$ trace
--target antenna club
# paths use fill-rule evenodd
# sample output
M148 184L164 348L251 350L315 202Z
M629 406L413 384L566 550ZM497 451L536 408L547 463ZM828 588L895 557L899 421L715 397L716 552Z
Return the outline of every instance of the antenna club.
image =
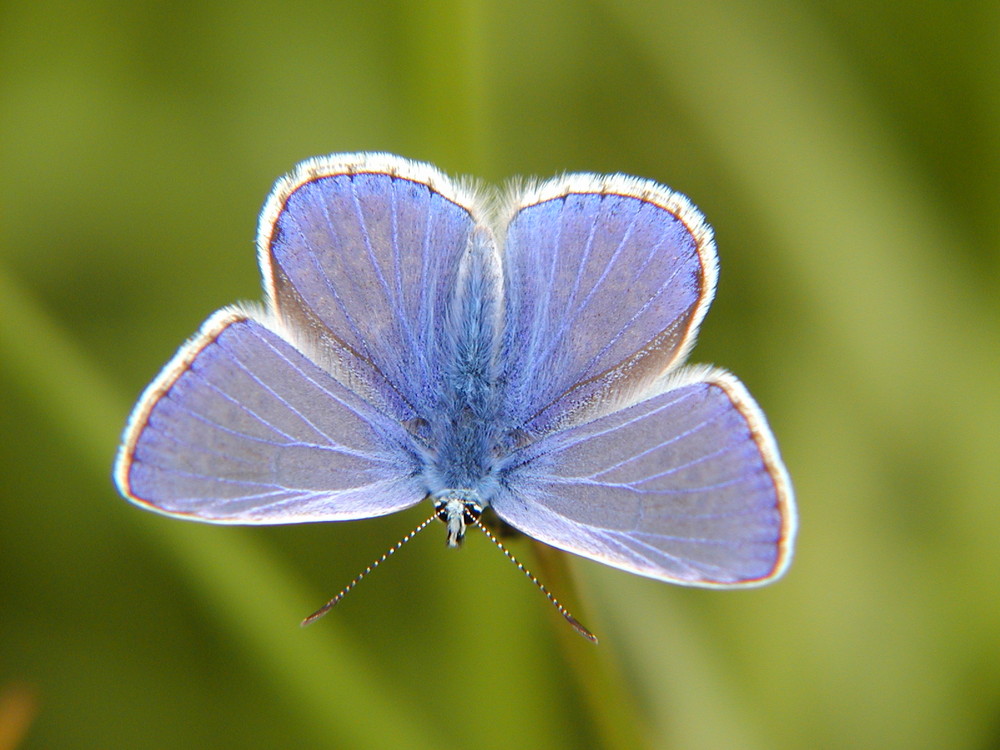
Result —
M301 621L300 626L305 627L326 614L338 603L362 580L382 563L418 534L440 515L436 508L433 514L412 530L367 567L336 595L320 608Z
M556 609L578 633L593 643L598 644L598 638L575 618L562 604L541 582L537 577L520 562L480 520L478 515L471 520L515 566L538 588Z

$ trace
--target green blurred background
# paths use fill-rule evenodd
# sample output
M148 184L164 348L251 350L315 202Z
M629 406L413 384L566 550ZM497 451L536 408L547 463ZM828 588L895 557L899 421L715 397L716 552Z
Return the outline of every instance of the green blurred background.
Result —
M988 748L1000 746L1000 341L997 244L1000 237L1000 6L993 0L962 2L620 2L120 2L0 3L0 748L352 747L559 748ZM658 180L690 195L716 227L722 266L719 292L692 358L738 372L769 414L796 487L802 522L797 557L787 578L770 588L738 592L687 591L581 561L540 561L526 542L513 543L602 639L596 649L575 635L481 535L453 554L434 528L396 555L330 616L304 631L297 623L425 515L427 508L367 522L250 529L198 526L143 513L117 497L109 473L121 428L139 391L212 310L236 300L261 298L253 242L257 211L275 178L309 155L383 149L492 181L573 170L629 172Z

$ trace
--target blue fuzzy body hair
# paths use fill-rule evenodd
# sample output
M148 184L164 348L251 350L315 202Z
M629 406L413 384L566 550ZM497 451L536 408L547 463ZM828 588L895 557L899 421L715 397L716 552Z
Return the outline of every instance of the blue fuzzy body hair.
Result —
M497 458L502 454L502 439L510 427L499 412L501 400L497 395L499 327L501 318L498 300L502 299L502 286L496 248L492 237L484 231L477 231L472 236L461 265L449 306L438 356L452 365L445 372L437 408L426 418L432 451L424 468L429 494L436 494L448 489L472 491L482 505L488 505L495 491Z

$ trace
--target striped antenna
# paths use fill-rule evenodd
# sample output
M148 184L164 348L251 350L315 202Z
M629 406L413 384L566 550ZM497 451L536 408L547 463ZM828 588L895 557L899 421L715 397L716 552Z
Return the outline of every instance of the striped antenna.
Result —
M478 515L473 515L472 520L483 532L524 575L531 580L557 610L579 634L595 644L599 643L597 637L579 622L537 578L534 574L521 563L480 520Z
M304 628L327 613L353 589L359 582L408 542L439 516L439 511L435 509L435 513L421 523L366 568L358 575L334 597L320 608L299 623Z

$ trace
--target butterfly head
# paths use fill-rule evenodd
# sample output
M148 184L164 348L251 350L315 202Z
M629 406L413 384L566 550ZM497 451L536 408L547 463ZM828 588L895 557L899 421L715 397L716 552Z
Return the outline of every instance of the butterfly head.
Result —
M433 495L432 499L437 515L447 526L447 544L451 547L459 547L464 539L466 526L477 522L483 510L483 505L477 492L470 489L446 489Z

